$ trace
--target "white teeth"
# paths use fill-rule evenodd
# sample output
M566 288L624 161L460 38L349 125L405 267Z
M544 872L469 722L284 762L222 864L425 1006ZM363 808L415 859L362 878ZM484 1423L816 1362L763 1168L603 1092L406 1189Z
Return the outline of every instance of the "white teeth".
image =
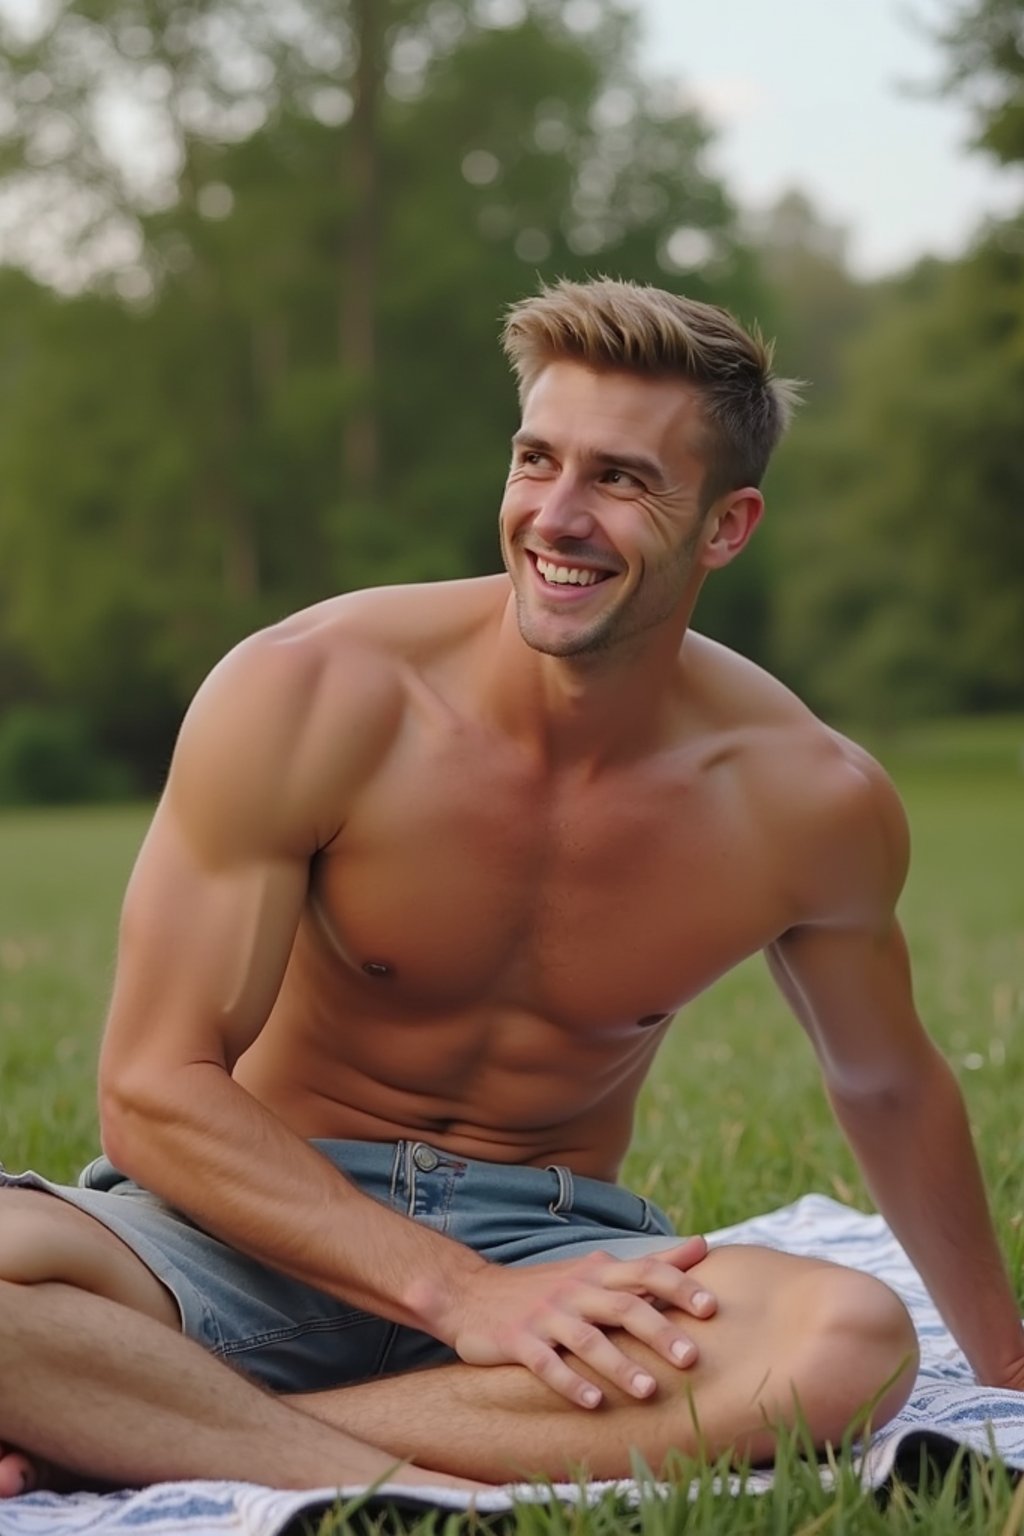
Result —
M603 573L587 569L556 565L537 556L536 561L538 570L546 582L557 584L575 584L583 586L590 586L602 579Z

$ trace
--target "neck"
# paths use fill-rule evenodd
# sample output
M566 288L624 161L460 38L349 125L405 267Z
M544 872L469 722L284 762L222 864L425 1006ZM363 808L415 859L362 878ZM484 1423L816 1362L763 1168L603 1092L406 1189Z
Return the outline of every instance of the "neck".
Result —
M682 606L669 622L626 643L580 656L559 657L540 653L527 646L518 629L514 597L510 595L503 610L495 648L490 652L490 674L484 681L485 708L500 728L520 741L550 767L598 768L614 762L635 759L668 739L679 709L682 678L679 658L694 603Z

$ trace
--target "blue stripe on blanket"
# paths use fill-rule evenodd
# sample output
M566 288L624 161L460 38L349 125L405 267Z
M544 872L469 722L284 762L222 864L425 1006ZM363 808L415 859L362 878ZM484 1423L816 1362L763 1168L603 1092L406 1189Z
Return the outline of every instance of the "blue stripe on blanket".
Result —
M921 1371L910 1400L898 1416L877 1434L863 1458L863 1476L874 1487L886 1481L902 1446L913 1444L923 1431L986 1454L994 1450L1010 1465L1024 1470L1024 1394L979 1387L906 1257L880 1217L860 1214L822 1195L808 1195L792 1205L710 1235L712 1242L757 1243L806 1256L830 1259L873 1274L896 1289L912 1313L922 1345ZM0 1503L0 1536L123 1536L128 1531L164 1536L275 1536L298 1514L316 1512L360 1493L357 1489L285 1492L239 1483L191 1482L157 1485L141 1491L102 1495L34 1493ZM394 1489L398 1502L456 1509L465 1507L465 1499L452 1491ZM518 1489L477 1496L481 1512L507 1510L513 1499L547 1497L542 1491ZM747 1485L760 1490L771 1485L770 1473L754 1473ZM581 1496L577 1488L559 1489L569 1499ZM595 1495L610 1485L592 1484ZM630 1484L616 1485L628 1494Z

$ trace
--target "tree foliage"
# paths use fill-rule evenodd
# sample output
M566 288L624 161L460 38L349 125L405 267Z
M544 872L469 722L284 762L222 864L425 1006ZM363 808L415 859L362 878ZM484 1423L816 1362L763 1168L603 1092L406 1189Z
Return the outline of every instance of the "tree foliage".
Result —
M607 269L756 311L760 294L754 261L739 238L731 200L702 164L708 136L699 121L632 68L629 18L608 0L568 8L552 0L304 0L288 7L250 0L59 0L37 36L6 36L4 85L18 110L3 127L7 206L23 209L6 254L36 274L37 286L8 271L0 301L18 336L0 370L0 583L6 585L0 644L18 653L34 686L85 705L103 741L160 775L175 721L204 670L238 635L331 592L369 583L454 576L496 567L495 517L516 403L495 339L503 307L547 277ZM724 595L718 615L747 637L764 616Z
M791 489L795 496L781 533L787 579L777 613L779 658L785 670L828 712L884 720L928 712L1019 707L1024 697L1024 466L1020 451L1020 402L1024 394L1024 224L1017 221L991 233L968 259L947 266L929 263L894 288L848 356L846 378L836 404L807 431Z
M158 782L181 711L204 671L241 634L332 592L367 584L464 575L497 567L495 519L516 404L496 340L502 309L546 278L604 272L657 283L726 305L779 337L779 371L808 380L807 403L768 480L770 518L742 560L706 585L699 625L780 671L831 715L891 718L924 710L1018 706L1024 696L1024 560L1018 418L1024 353L1024 227L1016 220L990 231L960 263L926 263L896 283L858 284L847 272L843 239L795 192L758 220L742 219L707 164L708 131L672 92L634 68L629 14L614 0L93 0L51 0L33 33L16 27L13 0L0 0L0 711L15 719L9 761L32 765L87 728L91 740ZM983 141L1006 161L1023 159L1021 0L951 0L947 41L952 78L977 101Z
M977 143L1006 165L1024 162L1024 4L1019 0L963 0L951 6L940 34L949 59L949 84L964 93L973 106L977 127Z
M1024 476L1019 427L1024 389L1024 217L985 229L961 261L922 263L903 278L853 295L844 307L836 286L826 308L833 321L859 311L858 322L834 350L840 365L779 466L786 506L773 531L777 598L772 610L772 650L776 665L815 703L833 716L891 721L920 713L1024 706ZM1024 0L960 0L948 6L943 34L951 84L975 104L979 142L1007 163L1024 161Z

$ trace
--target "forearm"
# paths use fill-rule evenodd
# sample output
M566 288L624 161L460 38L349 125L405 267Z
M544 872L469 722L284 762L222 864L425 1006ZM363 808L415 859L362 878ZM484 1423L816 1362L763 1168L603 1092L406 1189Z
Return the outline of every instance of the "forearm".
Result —
M877 1204L919 1272L940 1311L981 1381L1005 1385L1020 1363L1024 1348L1018 1308L997 1244L962 1097L946 1061L935 1051L910 1089L884 1097L845 1097L836 1089L830 1094L838 1119L856 1155Z
M242 1089L217 1064L198 1063L179 1068L146 1095L107 1090L103 1115L104 1141L109 1156L122 1171L178 1208L229 1245L308 1284L380 1316L448 1338L451 1319L461 1287L486 1264L474 1252L363 1194L319 1153Z

